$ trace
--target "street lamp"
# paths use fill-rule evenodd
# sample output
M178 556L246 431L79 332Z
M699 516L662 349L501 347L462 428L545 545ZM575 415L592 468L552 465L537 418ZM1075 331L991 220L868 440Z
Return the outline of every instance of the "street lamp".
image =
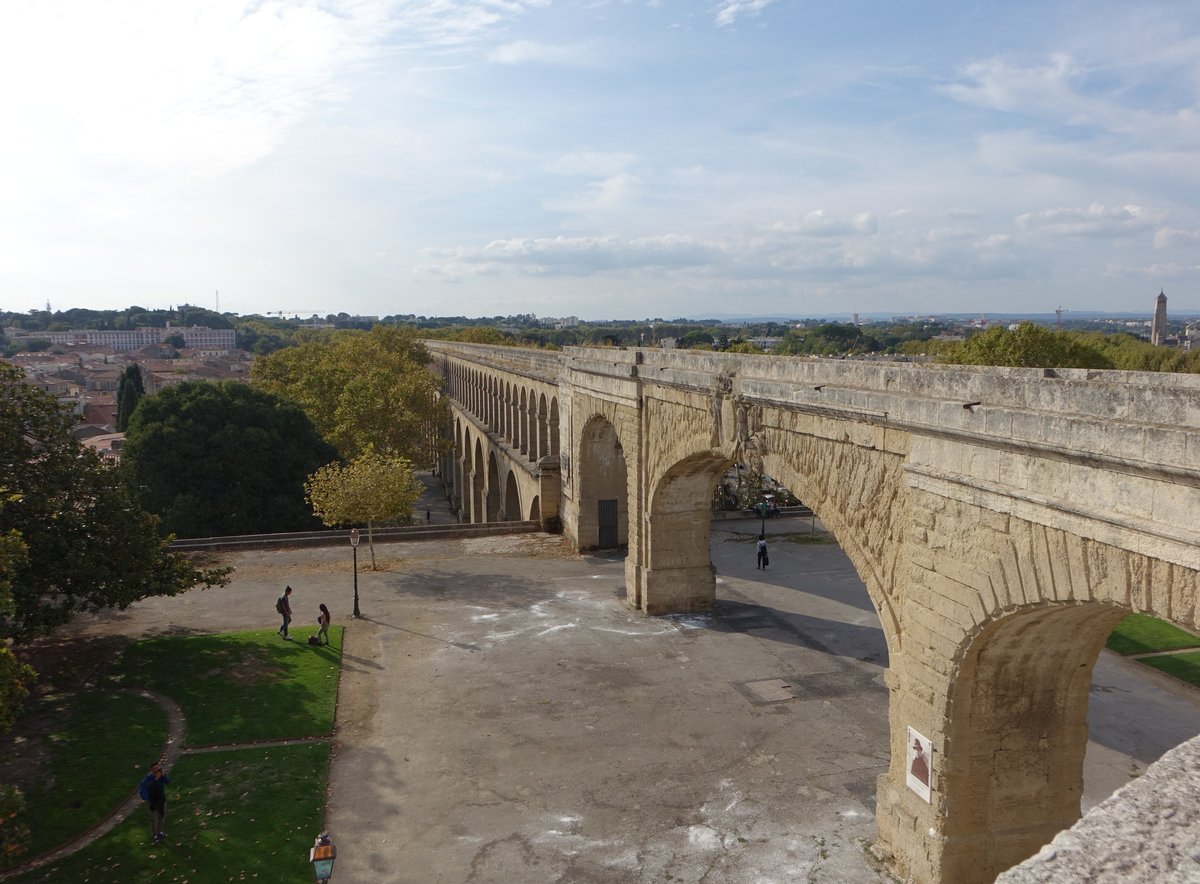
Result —
M310 861L313 865L314 871L318 884L327 884L331 877L336 855L336 849L327 833L321 833L315 840L314 846L310 850Z
M361 618L359 602L357 575L357 550L359 542L359 531L355 528L350 531L350 542L353 553L353 579L354 597L353 618Z

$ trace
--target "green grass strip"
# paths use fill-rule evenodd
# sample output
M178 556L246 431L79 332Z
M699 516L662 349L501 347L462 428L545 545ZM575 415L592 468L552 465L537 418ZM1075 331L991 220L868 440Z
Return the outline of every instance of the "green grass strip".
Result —
M115 684L152 688L179 703L188 722L187 746L208 745L329 735L332 729L341 653L342 626L331 627L329 646L309 646L305 639L316 632L316 626L292 629L293 641L285 641L272 630L214 635L176 636L149 639L131 643L113 677Z
M191 884L225 884L230 881L299 882L313 879L307 851L321 830L330 746L325 744L249 749L184 756L170 772L165 841L151 847L147 812L141 809L102 839L58 863L15 877L14 882L55 884L129 884L133 882L187 882Z
M1200 647L1200 637L1159 619L1145 615L1135 613L1128 616L1119 623L1110 636L1107 643L1109 649L1123 655Z
M1156 669L1194 686L1200 687L1200 652L1174 654L1140 659L1137 661Z
M63 845L104 818L134 790L151 761L159 756L166 743L166 715L154 701L126 693L89 693L54 695L40 700L23 714L45 728L36 742L45 749L36 782L25 789L26 808L23 817L31 831L26 851L3 865L10 865ZM32 746L31 739L21 745Z

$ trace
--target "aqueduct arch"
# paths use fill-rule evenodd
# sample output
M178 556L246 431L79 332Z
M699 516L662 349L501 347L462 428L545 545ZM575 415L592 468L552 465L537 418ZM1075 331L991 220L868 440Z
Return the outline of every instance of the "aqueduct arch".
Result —
M628 541L628 474L623 447L616 429L610 421L601 414L592 416L585 424L580 434L578 459L580 479L579 507L576 536L578 549L611 549L626 545Z
M1192 526L1200 505L1200 377L1111 372L925 367L661 351L568 349L560 354L430 342L475 452L475 482L482 474L479 443L494 444L539 481L539 507L561 517L563 532L579 550L599 545L599 501L622 497L627 602L646 614L705 609L713 605L713 576L706 542L708 497L725 464L750 459L798 493L837 537L867 587L887 637L891 764L876 789L879 838L897 871L920 882L983 882L1025 857L1078 817L1088 680L1105 635L1124 612L1141 610L1195 629L1200 626L1200 534ZM933 757L928 798L907 787L907 729L928 737ZM479 378L503 379L483 394Z

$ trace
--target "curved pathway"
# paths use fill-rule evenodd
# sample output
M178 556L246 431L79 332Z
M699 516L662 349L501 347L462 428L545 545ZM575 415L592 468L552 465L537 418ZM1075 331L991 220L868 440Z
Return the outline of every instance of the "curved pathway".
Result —
M165 713L167 720L167 741L160 758L169 770L181 756L239 749L312 744L328 741L329 737L316 737L205 746L185 749L186 719L180 706L167 696L147 689L122 689L122 692L144 697L158 704ZM117 807L99 822L71 841L55 849L0 872L0 882L57 861L84 848L107 834L137 810L143 803L136 787Z

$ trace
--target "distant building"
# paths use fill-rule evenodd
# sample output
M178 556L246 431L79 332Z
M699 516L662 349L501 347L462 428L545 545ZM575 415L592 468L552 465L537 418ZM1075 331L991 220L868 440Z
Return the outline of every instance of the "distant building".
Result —
M1160 346L1166 344L1167 322L1167 314L1166 310L1167 300L1164 292L1161 288L1157 299L1151 329L1151 344Z
M236 332L231 329L215 329L199 326L182 327L168 326L163 328L147 327L122 330L77 330L58 332L41 332L27 336L47 339L56 344L84 344L109 347L116 351L137 350L148 346L164 344L170 336L182 336L186 347L223 352L236 349Z

